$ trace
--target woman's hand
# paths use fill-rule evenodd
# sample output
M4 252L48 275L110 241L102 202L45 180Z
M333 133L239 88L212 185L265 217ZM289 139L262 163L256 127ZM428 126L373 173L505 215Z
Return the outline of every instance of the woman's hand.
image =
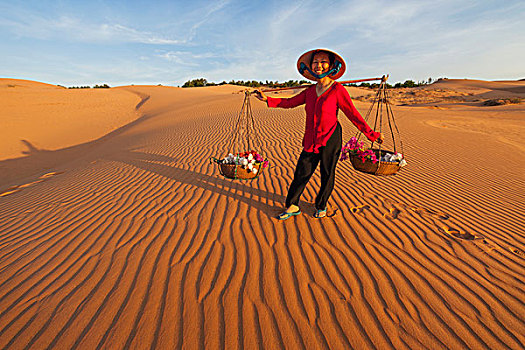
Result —
M376 141L378 144L382 144L384 140L384 137L381 133L380 135L376 140Z
M266 102L267 100L267 96L260 90L254 90L253 93L255 97L261 101Z

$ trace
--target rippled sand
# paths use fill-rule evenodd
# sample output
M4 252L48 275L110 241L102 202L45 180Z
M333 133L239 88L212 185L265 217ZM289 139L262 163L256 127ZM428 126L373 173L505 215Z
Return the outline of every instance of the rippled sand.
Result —
M335 190L329 204L329 219L313 219L313 202L320 183L317 172L305 191L301 205L304 214L282 222L274 218L281 210L299 153L304 124L304 109L267 109L262 102L252 100L253 113L261 135L261 149L272 165L256 180L243 182L224 179L207 159L224 155L244 97L235 86L186 89L146 86L131 86L101 91L70 92L83 95L81 101L68 101L71 111L83 103L81 121L98 117L89 111L102 101L119 103L116 113L121 117L99 127L102 135L86 131L85 139L49 146L45 127L32 131L43 145L39 149L0 162L0 348L68 349L171 348L288 348L377 349L460 348L520 349L524 347L525 235L525 151L522 145L524 105L482 107L477 105L444 103L429 107L393 106L409 165L396 176L378 177L356 172L349 162L339 162ZM357 129L340 114L345 140L354 135ZM69 90L49 89L51 97L65 100ZM73 135L79 130L62 125L51 128ZM30 118L44 118L52 110L39 109ZM356 101L357 108L365 113L370 104ZM18 112L29 117L23 108L34 108L21 104ZM111 120L111 106L105 107Z

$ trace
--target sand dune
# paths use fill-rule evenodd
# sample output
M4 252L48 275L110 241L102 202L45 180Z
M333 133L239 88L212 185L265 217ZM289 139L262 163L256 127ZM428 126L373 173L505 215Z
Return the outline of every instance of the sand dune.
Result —
M0 160L15 158L35 152L60 149L99 138L116 129L138 118L139 114L135 108L141 101L140 97L121 89L68 89L58 86L35 82L12 79L0 79L0 101L2 108L0 123Z
M522 133L524 105L489 107L449 105L440 109L394 106L409 166L394 177L378 177L356 172L347 161L339 163L336 186L329 208L329 218L318 220L311 217L320 174L316 173L301 202L304 215L282 222L273 218L281 209L300 149L304 120L304 109L268 110L261 101L251 101L262 140L261 149L272 163L262 176L248 183L222 179L208 157L223 156L243 100L238 86L186 89L146 86L129 86L112 90L131 99L120 107L123 114L137 106L140 118L100 138L68 147L0 161L0 348L69 349L118 348L245 348L420 349L462 348L521 349L525 342L525 207L525 154L519 139L508 135L509 128ZM341 115L344 139L354 136L355 128ZM365 112L370 104L356 101L357 109ZM85 103L96 103L98 96L91 95ZM54 97L55 89L42 93Z
M459 79L441 79L431 84L413 88L403 88L391 89L389 93L391 98L391 102L398 105L416 105L420 106L431 105L438 107L443 104L451 104L463 103L464 105L483 106L487 100L498 99L509 99L514 100L525 99L525 82L521 81L505 81L499 82ZM353 97L361 101L371 102L375 96L375 91L371 89L352 88L355 90L350 91Z
M466 79L442 79L428 86L431 88L446 88L458 91L475 92L481 96L487 98L509 97L516 94L516 97L522 97L525 92L525 81L486 81Z

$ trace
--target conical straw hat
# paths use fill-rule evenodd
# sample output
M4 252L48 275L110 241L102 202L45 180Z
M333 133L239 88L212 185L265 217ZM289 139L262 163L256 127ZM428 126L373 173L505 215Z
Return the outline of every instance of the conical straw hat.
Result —
M311 69L310 65L311 57L315 54L319 52L324 52L333 54L335 58L334 64L340 63L340 69L332 75L328 75L331 79L335 80L339 78L344 74L346 69L346 65L344 61L341 56L334 52L330 50L324 49L316 49L308 51L300 56L297 62L297 68L300 74L306 78L310 80L317 81L317 79L306 69L300 69L303 64L309 69Z

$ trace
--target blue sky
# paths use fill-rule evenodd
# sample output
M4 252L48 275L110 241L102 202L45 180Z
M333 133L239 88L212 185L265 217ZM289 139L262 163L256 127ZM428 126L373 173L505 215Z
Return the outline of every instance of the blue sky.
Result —
M189 79L205 77L208 81L251 80L298 80L302 78L295 68L296 58L309 49L322 47L337 51L345 60L348 67L343 79L364 78L390 74L392 82L408 80L425 80L429 77L470 78L490 80L525 78L525 1L438 1L323 1L237 1L231 0L195 1L8 1L0 0L0 77L28 79L69 86L107 83L112 86L131 84L181 85Z

